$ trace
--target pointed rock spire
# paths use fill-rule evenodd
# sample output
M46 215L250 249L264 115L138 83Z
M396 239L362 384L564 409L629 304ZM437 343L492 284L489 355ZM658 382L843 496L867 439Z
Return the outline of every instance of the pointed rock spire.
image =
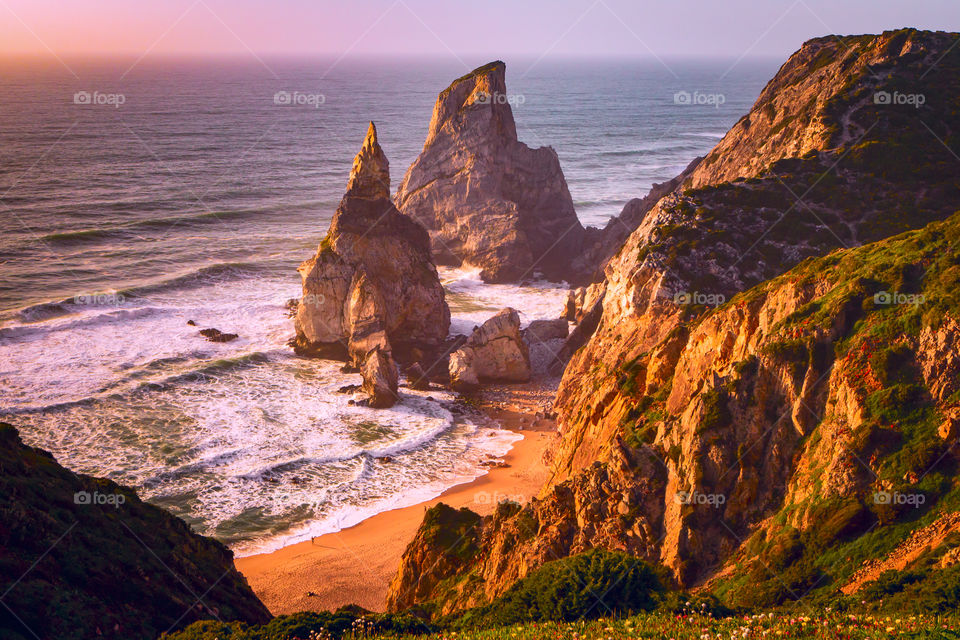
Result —
M429 364L436 362L444 351L449 332L450 314L442 285L430 255L430 241L426 230L411 218L400 213L390 198L388 161L378 143L375 125L371 122L362 148L355 158L346 193L332 218L329 230L314 256L299 266L304 291L295 315L296 338L293 345L298 354L348 360L360 368L378 348L382 353L377 362L364 369L365 382L372 381L368 390L375 398L370 406L382 406L395 399L396 386L395 359L406 367L421 360Z
M432 116L425 147L429 147L436 139L444 137L444 130L459 130L474 124L479 120L489 120L488 124L484 126L484 134L495 139L502 138L509 142L516 142L518 138L511 107L508 101L505 76L506 66L502 61L494 61L482 66L455 80L438 96Z
M374 123L370 122L369 127L360 152L355 157L348 184L346 195L350 196L374 199L382 198L390 199L390 186L389 163L377 140L377 131Z

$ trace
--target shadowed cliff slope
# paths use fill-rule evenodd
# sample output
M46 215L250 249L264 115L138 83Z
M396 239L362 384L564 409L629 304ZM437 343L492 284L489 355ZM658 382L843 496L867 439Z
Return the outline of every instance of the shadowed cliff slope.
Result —
M0 612L0 637L13 640L33 638L65 640L84 638L155 639L165 631L182 628L194 621L211 618L258 623L266 622L271 616L234 567L232 553L217 541L192 533L186 523L159 508L143 503L134 491L108 480L75 474L58 465L49 453L23 445L14 427L0 422L0 580L4 605Z

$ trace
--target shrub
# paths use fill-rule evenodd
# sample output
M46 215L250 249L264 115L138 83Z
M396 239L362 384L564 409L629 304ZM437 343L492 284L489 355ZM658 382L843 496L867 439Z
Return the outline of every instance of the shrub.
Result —
M665 590L664 581L658 571L646 563L628 554L597 549L593 549L584 553L547 563L512 586L501 596L489 605L466 613L461 620L462 626L487 625L507 625L520 622L554 620L567 621L627 614L654 609Z
M732 419L724 394L718 389L710 389L701 393L701 397L703 404L703 415L697 427L697 432L703 432L729 425Z

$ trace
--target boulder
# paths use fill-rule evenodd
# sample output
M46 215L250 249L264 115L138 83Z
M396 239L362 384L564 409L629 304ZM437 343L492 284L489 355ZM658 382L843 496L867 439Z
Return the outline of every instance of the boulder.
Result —
M430 382L429 378L419 363L413 363L405 372L410 388L417 390L426 390L430 388Z
M390 352L376 347L365 357L361 372L363 380L362 389L369 397L368 406L372 408L387 408L393 406L398 399L398 370Z
M411 361L411 353L431 354L441 351L449 332L450 316L443 289L430 255L430 238L422 226L397 210L390 199L389 164L378 142L375 125L371 122L362 148L355 158L346 193L316 254L299 267L304 292L296 308L294 348L299 354L346 360L360 367L367 354L378 348L403 361Z
M460 392L469 392L474 391L479 388L480 382L474 367L474 351L470 348L461 348L451 354L449 360L450 387L454 390Z
M476 328L463 346L451 354L449 369L452 389L459 390L474 388L481 382L525 382L530 379L531 371L529 352L520 332L520 320L517 311L511 308L506 308Z
M217 343L229 342L238 338L238 334L230 333L225 333L215 328L208 328L199 331L199 333L208 340L212 342L219 342Z
M441 264L479 267L484 282L518 282L539 272L554 280L572 279L571 258L579 253L585 232L576 215L556 152L548 147L533 149L518 141L511 105L517 98L506 93L504 62L489 63L456 80L437 97L424 149L407 172L396 194L397 208L420 223L429 231L435 260Z
M526 340L529 345L560 339L562 340L567 338L569 333L569 326L566 319L560 318L561 319L541 320L533 320L523 333Z
M552 375L554 369L562 367L565 362L563 349L569 333L569 325L567 320L563 318L556 319L532 321L522 332L524 340L528 348L532 374L539 376L546 375Z

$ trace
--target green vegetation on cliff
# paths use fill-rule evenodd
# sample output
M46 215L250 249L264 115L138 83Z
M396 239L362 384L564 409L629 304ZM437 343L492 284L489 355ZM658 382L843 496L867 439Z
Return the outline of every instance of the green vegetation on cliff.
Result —
M956 352L955 336L946 328L960 318L957 282L960 277L960 213L945 221L855 250L840 251L809 262L729 302L732 306L760 297L789 283L802 288L828 279L828 291L776 325L772 332L782 340L769 342L765 351L771 358L804 372L812 368L807 351L824 340L823 327L838 327L839 333L830 339L833 375L842 375L860 415L858 424L834 430L827 415L821 427L810 435L800 453L797 482L806 486L780 507L774 523L752 535L739 556L736 570L716 585L717 592L734 605L764 607L799 598L830 600L864 563L885 557L915 533L960 509L956 440L950 426L955 420L957 379L951 370L936 371L937 360ZM886 592L886 600L909 610L927 610L960 605L960 570L947 556L960 545L960 537L956 536L909 563L910 570L885 574L885 585L867 588ZM821 429L831 432L831 450L823 449ZM827 473L833 476L831 483L845 489L845 495L826 488ZM937 340L942 341L943 354L929 351ZM820 465L831 460L831 453L837 453L831 471Z
M517 623L556 620L569 621L635 613L655 609L665 591L666 577L648 564L624 553L594 549L581 554L549 562L512 585L506 592L489 604L451 617L450 621L458 628L504 626Z
M127 640L155 640L160 634L206 618L262 623L270 619L269 613L233 566L232 553L222 544L191 532L186 523L161 509L142 502L133 490L108 480L75 474L61 467L48 452L23 445L14 426L0 423L0 590L3 606L0 610L0 635L4 640L112 638Z

